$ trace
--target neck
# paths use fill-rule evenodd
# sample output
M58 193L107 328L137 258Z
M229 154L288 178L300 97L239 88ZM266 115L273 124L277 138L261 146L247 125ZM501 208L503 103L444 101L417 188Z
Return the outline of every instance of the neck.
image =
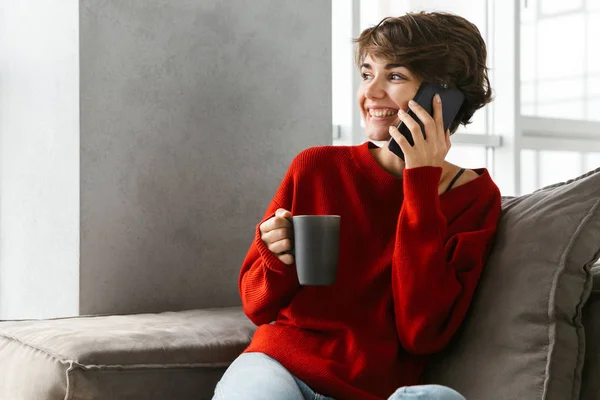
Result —
M399 178L402 177L403 170L406 168L405 162L395 154L390 151L387 146L387 142L380 147L371 149L371 153L380 166L387 172Z
M396 177L401 178L406 165L404 161L395 154L390 151L387 146L387 141L380 147L370 149L372 156L385 171ZM445 178L449 170L449 164L444 161L442 168L442 181Z

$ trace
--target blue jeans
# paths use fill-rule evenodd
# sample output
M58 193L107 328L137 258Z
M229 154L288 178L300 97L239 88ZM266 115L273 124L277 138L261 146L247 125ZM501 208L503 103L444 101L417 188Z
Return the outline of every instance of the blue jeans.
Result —
M277 361L262 353L244 353L235 360L227 370L216 388L213 400L335 400L335 399L316 393L306 384L294 376ZM388 400L466 400L459 393L447 387L436 385L424 385L420 386L411 386L399 388Z

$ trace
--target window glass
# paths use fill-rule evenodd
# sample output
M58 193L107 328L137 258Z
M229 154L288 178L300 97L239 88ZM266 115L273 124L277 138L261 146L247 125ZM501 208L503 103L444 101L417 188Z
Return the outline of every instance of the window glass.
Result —
M595 38L600 37L600 13L597 6L600 0L575 1L551 0L521 0L521 47L520 52L521 94L521 114L527 116L596 121L600 121L600 110L597 105L600 100L600 53Z
M537 187L542 187L574 178L583 173L582 169L583 161L583 156L580 152L543 150L539 152L539 166L538 164L540 181Z
M522 194L530 193L537 189L536 164L536 151L528 149L521 150L521 193Z
M447 161L465 168L482 168L486 167L486 148L466 145L461 145L453 144L446 158Z
M583 5L583 0L571 0L567 1L561 0L560 1L554 0L540 0L540 12L544 15L560 13L581 9Z

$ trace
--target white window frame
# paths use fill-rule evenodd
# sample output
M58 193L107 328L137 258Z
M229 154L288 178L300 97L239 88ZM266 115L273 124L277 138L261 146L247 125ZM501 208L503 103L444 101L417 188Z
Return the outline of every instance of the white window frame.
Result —
M521 193L521 170L520 151L522 147L522 135L520 111L520 23L519 0L487 0L489 9L488 16L488 36L487 40L489 52L490 79L495 97L494 101L487 106L490 113L489 134L502 136L502 145L494 149L493 170L493 177L501 191L505 195L517 195Z

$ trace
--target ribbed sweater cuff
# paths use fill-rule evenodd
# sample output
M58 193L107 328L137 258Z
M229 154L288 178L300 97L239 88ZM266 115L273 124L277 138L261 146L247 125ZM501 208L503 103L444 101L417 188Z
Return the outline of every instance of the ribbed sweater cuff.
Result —
M405 199L411 201L424 202L422 201L429 202L438 198L438 188L442 172L442 167L425 166L415 168L405 169L403 172L403 183Z

